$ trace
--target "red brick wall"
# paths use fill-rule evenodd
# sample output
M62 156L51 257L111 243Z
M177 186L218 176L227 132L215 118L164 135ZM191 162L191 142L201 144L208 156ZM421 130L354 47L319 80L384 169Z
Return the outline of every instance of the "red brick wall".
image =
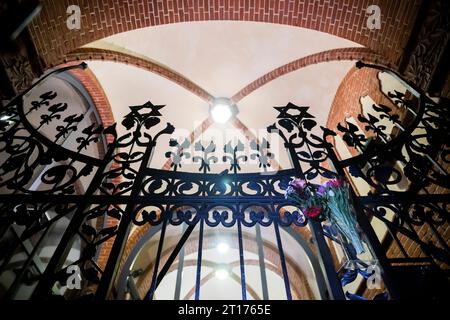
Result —
M362 114L362 106L360 102L360 98L367 95L371 97L374 102L378 104L383 104L395 109L395 107L390 99L382 93L378 76L378 70L371 68L363 68L359 69L354 66L347 74L342 81L336 92L329 114L327 125L328 128L335 130L338 123L344 121L346 116L357 118L358 114Z
M95 105L101 120L102 124L105 128L111 125L115 122L111 107L103 89L92 71L88 68L83 70L77 69L72 70L69 72L79 80L88 92ZM101 246L99 257L97 263L103 269L106 264L114 239L110 239ZM116 226L118 223L117 219L106 219L106 227ZM100 218L97 223L97 228L103 228L104 220ZM112 136L108 135L107 140L110 144ZM118 178L113 182L118 183Z
M151 226L150 224L146 224L142 226L140 226L133 231L128 238L121 257L118 270L119 270L119 273L122 272L122 268L129 256L131 252L134 248L138 242L149 230Z
M381 90L379 79L377 78L378 70L367 68L358 69L354 67L348 73L341 83L336 93L328 119L327 127L336 131L336 126L340 121L342 125L346 116L350 116L356 119L358 114L362 113L362 107L360 101L360 97L368 95L378 104L383 104L393 108L394 112L402 116L402 110L395 107L392 102ZM420 245L409 238L399 233L398 237L405 250L410 257L426 257L425 253L421 250ZM420 226L413 226L413 228L423 242L427 243L431 241L437 246L442 248L442 246L428 224L426 223ZM437 231L447 244L450 245L450 224L445 221L441 225L436 227ZM396 243L393 241L386 253L387 258L403 258L404 256ZM428 188L429 194L441 194L450 192L447 189L433 185ZM367 290L366 288L365 293L369 299L374 297L381 290ZM448 173L450 169L450 165L441 162L440 163ZM357 154L356 150L349 147L349 151L354 155ZM449 269L449 266L442 263L438 263L443 268ZM371 134L366 132L367 136ZM360 125L361 129L364 126Z
M372 68L363 68L359 69L354 66L347 74L342 81L337 90L330 110L327 122L327 127L339 134L341 133L337 129L337 124L340 123L344 126L346 117L353 117L356 121L358 115L362 113L362 106L359 98L369 95L376 104L382 104L391 108L394 112L398 109L386 95L381 90L380 82L377 76L379 71ZM358 151L351 147L348 148L352 155L358 155ZM367 136L371 136L371 132L364 132ZM364 125L360 123L360 128L364 128Z
M412 225L413 228L423 242L429 243L430 241L438 247L442 249L443 247L427 222L422 225ZM407 254L411 257L426 257L425 253L421 250L420 245L406 236L399 234L399 239L403 246ZM445 243L450 247L450 223L442 216L438 217L437 212L432 219L435 221L442 221L441 225L435 224L436 230L442 238ZM404 257L398 245L394 241L386 253L388 258ZM426 188L430 194L448 194L450 190L433 184ZM438 161L441 166L448 172L450 172L450 164ZM439 266L445 269L449 269L450 265L444 263L438 262Z
M111 125L115 122L112 110L110 104L102 87L93 72L88 68L83 70L77 69L68 71L79 80L83 85L88 92L96 108L101 120L103 125L105 128Z
M222 20L253 21L282 24L308 28L328 33L357 42L385 56L394 64L398 64L403 49L406 45L420 5L421 0L342 0L338 1L290 0L283 1L253 0L246 1L230 0L217 0L213 1L193 0L178 1L174 0L160 1L145 0L119 1L83 0L63 1L44 0L42 13L28 27L41 59L47 67L60 63L66 54L89 42L118 33L144 27L173 23L193 21ZM81 30L69 30L66 25L67 5L79 5L81 10ZM365 24L369 15L366 12L367 6L376 4L381 8L381 30L369 30Z

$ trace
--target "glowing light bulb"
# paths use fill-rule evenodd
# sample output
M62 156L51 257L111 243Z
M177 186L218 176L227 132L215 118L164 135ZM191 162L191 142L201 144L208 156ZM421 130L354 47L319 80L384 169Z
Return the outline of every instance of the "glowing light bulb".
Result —
M224 124L225 123L232 117L232 113L231 108L229 105L222 103L218 103L213 106L211 110L211 115L214 121L218 123Z
M217 249L220 254L224 254L228 252L229 248L229 244L225 242L221 242L217 245Z
M224 279L228 278L229 274L229 272L225 269L219 269L215 271L215 277L220 280L224 280Z

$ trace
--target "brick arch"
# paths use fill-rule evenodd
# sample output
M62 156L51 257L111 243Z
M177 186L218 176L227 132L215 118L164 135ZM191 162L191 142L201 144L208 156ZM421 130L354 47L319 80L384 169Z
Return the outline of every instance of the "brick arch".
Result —
M396 113L397 109L391 100L381 91L381 84L378 76L379 70L377 69L367 67L359 69L356 66L351 68L342 81L337 90L329 112L326 127L338 133L341 133L336 129L338 123L344 124L345 118L352 117L357 120L358 115L363 113L362 105L360 99L361 97L370 96L376 104L382 104L388 106ZM355 148L349 147L348 148L353 157L359 153ZM363 123L359 127L364 128ZM336 143L333 138L333 143Z
M86 90L91 98L96 108L101 121L103 126L107 127L111 125L115 122L114 116L108 99L101 85L93 72L88 68L82 70L80 69L74 69L69 71L83 86ZM74 63L66 63L65 66L73 64Z
M87 91L93 102L102 123L105 128L115 123L114 116L108 99L101 85L93 72L88 68L82 70L78 69L74 69L69 71L83 86ZM114 240L110 239L101 246L98 258L97 263L103 269L108 259ZM96 227L100 229L106 227L112 227L117 225L117 220L111 219L107 216L103 218L98 219ZM108 143L112 142L113 137L109 135L106 137ZM116 183L120 182L120 177L116 177L114 181ZM67 63L65 65L75 64L73 63ZM113 168L115 165L113 162Z
M47 67L54 65L68 53L90 42L119 33L140 28L180 22L229 20L236 21L249 21L271 23L307 28L327 33L359 43L386 57L394 64L398 64L404 47L406 46L422 0L400 0L396 1L386 0L326 0L322 1L302 0L268 1L252 0L246 1L218 0L214 1L192 0L178 1L174 0L160 1L151 0L111 1L94 0L90 1L72 0L69 5L79 5L81 12L81 30L69 30L66 26L68 1L43 0L43 11L33 21L28 28L43 65ZM381 29L369 30L366 25L369 14L365 11L369 5L379 5L381 12Z
M320 52L297 59L274 69L248 84L232 96L231 100L236 103L257 89L274 80L289 73L311 65L330 61L353 60L360 60L366 63L372 63L389 67L393 65L382 56L367 48L355 47L333 49ZM155 62L114 50L94 48L80 48L66 55L64 59L64 63L85 60L102 60L119 62L132 65L146 70L159 75L177 84L201 98L207 102L211 102L214 97L205 90L187 78L170 69ZM89 70L90 76L93 79L100 91L103 91L94 74Z
M367 95L371 97L376 104L384 104L391 108L395 111L395 107L392 101L381 91L381 84L378 76L379 70L368 67L359 69L356 66L351 68L342 81L337 90L331 106L329 115L326 126L334 131L338 123L344 121L346 116L357 118L358 114L362 114L362 106L360 100L360 98Z
M113 50L92 48L80 48L68 54L64 58L64 64L70 61L93 60L99 60L114 61L132 65L149 71L167 79L177 84L196 95L207 102L211 102L213 100L213 96L205 90L193 82L182 75L164 66L150 60L149 60L129 54Z
M367 48L355 47L346 48L333 49L312 54L295 60L270 71L264 75L249 84L232 96L231 100L236 103L254 91L265 85L265 84L289 73L311 65L329 61L352 60L360 60L364 62L377 64L392 67L391 63L381 55L378 54Z

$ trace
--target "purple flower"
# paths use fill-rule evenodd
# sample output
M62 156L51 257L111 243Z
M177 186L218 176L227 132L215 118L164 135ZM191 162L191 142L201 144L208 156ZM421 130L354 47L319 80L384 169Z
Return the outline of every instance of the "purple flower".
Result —
M307 183L303 180L299 178L294 178L293 180L289 182L289 186L292 186L295 190L299 190L304 188L306 184Z
M319 186L317 190L317 194L322 197L326 195L326 189L325 187L321 185L322 186Z
M341 179L333 179L328 181L327 181L325 186L328 188L339 188L345 185L345 181Z

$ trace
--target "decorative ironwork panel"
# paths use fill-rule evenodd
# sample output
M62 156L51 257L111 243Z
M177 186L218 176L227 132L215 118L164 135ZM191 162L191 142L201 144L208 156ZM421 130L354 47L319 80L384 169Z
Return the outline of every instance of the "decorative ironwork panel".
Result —
M437 104L418 89L398 78L400 82L406 89L406 93L396 91L388 92L388 96L399 110L395 110L384 105L372 105L373 111L367 115L359 115L358 119L365 131L361 133L355 125L350 123L341 124L337 127L343 134L343 140L351 147L356 147L360 154L354 157L339 161L337 165L347 170L352 178L358 179L359 184L365 183L370 190L367 194L361 194L358 198L362 210L371 221L381 222L386 230L386 238L380 239L387 256L386 264L393 268L407 272L410 265L422 267L425 273L437 274L439 280L434 280L436 290L423 293L427 298L444 296L449 287L446 272L450 265L449 238L444 235L449 223L449 208L450 176L449 167L450 115L448 106L443 103ZM384 71L376 66L359 63L358 67L372 67ZM396 128L396 133L388 131L387 124ZM409 292L400 292L404 296L409 296ZM442 285L446 289L436 289ZM398 287L402 287L402 283L397 283Z
M449 136L449 114L447 109L437 105L415 89L416 96L412 101L398 91L389 94L395 104L413 115L407 124L387 106L374 106L374 112L358 118L367 133L363 134L351 123L339 125L344 141L360 151L360 155L347 159L338 159L331 141L337 134L328 128L319 127L306 106L288 105L274 108L279 112L276 122L267 128L267 132L279 135L290 156L292 168L279 171L275 174L241 173L242 168L253 159L263 171L267 171L274 156L267 140L250 141L247 149L242 141L228 141L221 150L212 142L196 141L192 147L188 138L170 139L165 155L171 162L171 171L156 169L151 166L152 155L161 136L173 134L175 127L162 121L161 105L155 105L150 102L130 107L130 111L121 122L125 134L118 136L115 125L105 128L95 123L82 126L83 114L68 112L73 109L65 102L57 101L58 93L54 91L39 92L39 98L26 105L23 94L12 100L0 113L0 234L3 243L12 243L11 248L2 248L0 274L12 276L5 298L15 299L25 284L32 299L45 299L51 297L93 297L97 299L109 298L118 272L119 263L132 226L152 225L162 228L151 283L145 299L152 299L159 284L195 226L199 229L195 298L200 298L200 278L204 227L237 227L242 298L247 299L242 228L273 227L287 298L292 298L280 228L302 227L309 226L327 288L327 299L362 299L355 293L346 292L342 289L359 278L372 279L376 268L380 268L386 290L377 295L377 299L398 298L399 283L393 280L395 272L394 261L388 254L385 239L379 240L371 224L376 219L382 222L395 243L404 246L403 236L417 243L424 254L425 262L442 271L449 262L448 240L442 234L443 226L448 223L448 196L434 195L436 186L448 190ZM372 189L367 195L351 190L351 200L356 210L358 223L367 251L365 260L358 256L353 245L341 237L333 225L308 220L292 202L285 197L285 190L293 177L303 178L310 185L345 175L364 181ZM167 225L186 225L180 241L164 265L159 268ZM34 259L42 244L51 238L56 247L43 266L38 266ZM11 259L20 245L30 247L23 262L13 276L8 268ZM83 288L78 293L70 292L71 271L75 268L81 270ZM331 243L341 248L347 259L344 266L334 268ZM92 148L101 145L100 140L109 142L98 158L89 154ZM198 165L198 172L182 172L186 158ZM418 228L427 226L433 234L431 242L423 239ZM213 174L211 168L221 160L228 168L218 174ZM395 136L386 130L385 120L390 122L402 132ZM395 187L401 182L407 183L407 190L398 191ZM102 262L100 258L105 251L109 258Z

